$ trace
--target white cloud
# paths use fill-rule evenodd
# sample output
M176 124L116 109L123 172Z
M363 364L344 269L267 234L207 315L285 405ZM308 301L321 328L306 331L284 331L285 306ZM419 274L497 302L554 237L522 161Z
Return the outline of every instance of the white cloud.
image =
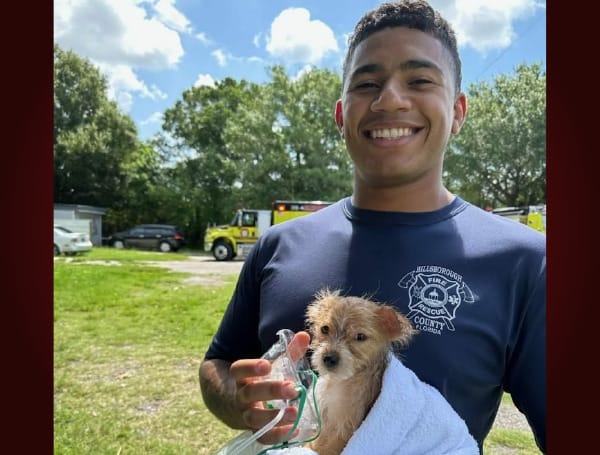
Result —
M133 104L133 95L129 92L120 91L118 92L113 91L109 96L114 99L122 111L127 113L130 112Z
M290 78L295 81L300 79L305 75L312 71L315 67L312 65L307 64L302 67L296 74Z
M148 87L146 83L140 80L133 71L132 68L125 65L107 65L100 62L98 65L101 71L106 75L108 82L108 96L116 100L118 104L124 111L129 112L133 101L133 97L132 93L138 93L141 97L155 100L166 99L167 95L154 85Z
M212 42L203 31L194 35L195 37L196 38L204 44L207 45L212 44Z
M526 18L534 14L540 8L545 8L545 3L533 0L431 0L432 6L440 11L443 16L451 23L456 33L459 46L469 46L482 53L498 48L507 48L517 37L513 27L513 21Z
M253 43L255 47L259 48L260 46L260 40L262 36L262 32L261 34L260 32L254 36L253 39Z
M173 0L54 0L54 39L64 50L71 50L96 64L106 76L109 83L109 96L115 100L123 110L127 111L131 109L134 94L155 100L163 99L167 96L156 86L149 86L135 74L135 70L140 69L158 70L176 67L184 54L178 31L190 31L189 21L173 7ZM151 11L145 10L144 5L151 5Z
M227 63L229 57L223 50L219 49L216 50L210 53L216 59L219 66L224 67Z
M148 18L144 9L131 1L119 0L55 0L54 33L55 40L60 45L92 60L109 64L121 64L139 68L160 69L174 67L180 60L184 53L178 33L167 26L156 17Z
M280 58L290 63L317 63L322 60L327 52L338 52L338 44L331 29L324 22L317 20L311 20L309 11L304 8L288 8L279 14L272 23L270 33L267 37L266 50L274 57Z
M158 13L158 19L169 27L181 32L191 33L190 21L179 11L174 7L175 0L158 0L153 6L155 11Z
M216 86L216 82L213 77L209 74L199 74L197 79L195 83L194 82L194 87L205 86L214 87Z
M140 125L144 126L146 125L161 124L161 123L163 119L163 113L161 112L154 112L148 117L140 122Z

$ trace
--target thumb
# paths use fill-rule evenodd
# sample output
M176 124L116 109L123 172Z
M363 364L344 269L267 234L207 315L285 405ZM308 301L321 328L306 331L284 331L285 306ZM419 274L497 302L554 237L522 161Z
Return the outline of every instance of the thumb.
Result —
M288 350L290 357L292 361L296 362L301 359L304 355L309 345L310 341L310 337L308 333L303 331L298 331L294 336L294 337L288 346Z

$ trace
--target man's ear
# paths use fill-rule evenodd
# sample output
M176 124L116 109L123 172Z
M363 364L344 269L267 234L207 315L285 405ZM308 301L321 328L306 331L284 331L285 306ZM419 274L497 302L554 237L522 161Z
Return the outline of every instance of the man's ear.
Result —
M337 100L335 108L335 120L339 130L341 135L343 135L343 118L342 107L342 103L341 99Z
M466 118L467 114L467 100L465 94L461 92L458 95L454 103L454 116L452 124L451 133L454 134L458 134Z

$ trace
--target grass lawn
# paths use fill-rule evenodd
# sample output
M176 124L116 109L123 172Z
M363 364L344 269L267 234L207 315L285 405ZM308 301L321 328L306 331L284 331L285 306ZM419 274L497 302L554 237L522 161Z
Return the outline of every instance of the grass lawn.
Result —
M219 423L204 407L198 385L198 367L220 319L233 288L233 283L220 287L181 286L180 279L184 276L161 268L137 265L136 261L174 259L177 255L99 249L81 257L55 260L54 267L54 440L56 454L211 454L237 433ZM85 264L90 260L119 261L120 265Z
M96 248L85 255L56 259L54 263L54 435L55 453L64 455L103 454L125 455L130 454L213 454L238 433L223 425L206 410L202 401L198 383L198 370L201 359L217 327L234 287L234 276L227 285L216 287L182 285L181 280L186 275L147 265L141 265L142 261L185 260L185 254L166 254L104 248ZM494 429L486 442L486 454L502 453L539 454L529 432Z
M517 429L511 429L494 426L486 439L484 443L484 454L502 454L535 455L541 454L540 450L538 449L531 431L525 431ZM502 401L504 405L514 406L510 394L504 394Z

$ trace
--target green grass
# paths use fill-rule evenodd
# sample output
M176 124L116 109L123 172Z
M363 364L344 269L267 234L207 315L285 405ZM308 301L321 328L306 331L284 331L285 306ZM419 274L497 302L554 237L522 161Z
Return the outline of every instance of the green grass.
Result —
M492 429L485 441L484 446L484 453L492 455L499 453L507 453L522 455L538 455L541 453L536 444L533 436L530 431L514 430L496 427ZM508 452L507 448L512 450Z
M216 287L181 284L185 274L143 264L148 261L184 260L188 257L182 253L163 253L95 248L84 255L56 258L54 265L54 453L62 455L107 454L155 454L162 455L213 454L237 433L219 422L203 405L198 383L198 368L233 291L235 277L231 277L227 285ZM539 454L530 432L494 428L485 442L485 455L498 453L497 448L509 448L520 454Z
M198 369L202 357L215 331L233 289L233 278L227 286L215 287L182 286L180 281L185 275L160 268L140 265L134 261L158 260L151 255L164 256L159 253L97 249L70 262L60 259L54 264L54 432L55 454L211 454L236 434L216 420L203 405L198 383ZM121 265L82 264L82 260L119 261Z
M169 261L186 260L188 257L184 251L173 253L174 252L164 253L152 251L129 249L117 249L109 247L93 247L90 251L72 256L59 256L56 261L65 261L74 262L97 261L117 261L122 262L159 261Z
M491 455L502 453L503 454L511 453L517 455L538 455L541 453L536 444L532 432L514 429L510 429L494 426L486 439L484 443L484 453ZM506 392L502 398L503 405L514 406L511 396Z
M538 455L541 453L536 444L530 431L515 430L511 430L504 428L495 428L490 433L484 443L484 453L492 455L499 453L512 453L522 455ZM512 449L510 452L506 451L507 448Z

